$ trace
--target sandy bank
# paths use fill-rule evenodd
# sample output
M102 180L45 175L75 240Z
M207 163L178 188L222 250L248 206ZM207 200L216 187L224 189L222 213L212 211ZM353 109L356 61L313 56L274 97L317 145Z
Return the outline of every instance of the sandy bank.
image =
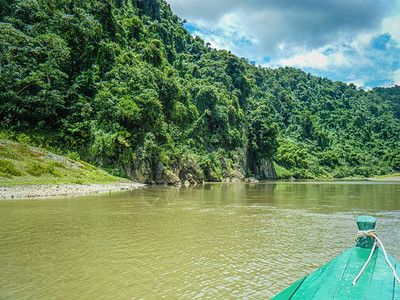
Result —
M51 185L23 185L11 187L0 186L0 199L32 198L37 197L45 197L68 196L73 196L90 194L113 191L131 190L145 187L145 184L137 183L130 183L99 184L85 184Z

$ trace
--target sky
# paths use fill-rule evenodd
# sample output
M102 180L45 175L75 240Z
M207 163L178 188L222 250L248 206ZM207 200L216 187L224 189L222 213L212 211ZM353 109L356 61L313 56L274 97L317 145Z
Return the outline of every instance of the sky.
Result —
M167 0L173 12L182 19L186 19L185 27L192 35L197 36L210 43L212 48L229 50L239 57L243 57L261 66L274 68L284 66L299 68L314 75L357 85L365 89L371 89L378 86L388 87L400 84L400 0Z

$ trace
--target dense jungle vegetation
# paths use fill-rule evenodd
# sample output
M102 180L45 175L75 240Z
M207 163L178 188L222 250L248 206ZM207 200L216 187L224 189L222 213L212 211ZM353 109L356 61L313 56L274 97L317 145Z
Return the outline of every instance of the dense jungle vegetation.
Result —
M172 13L169 5L164 0L0 0L0 124L3 134L10 136L28 136L31 141L46 147L74 154L82 159L101 165L116 174L124 174L133 179L146 182L219 181L228 178L242 179L246 176L268 177L260 169L260 165L272 160L279 178L321 178L382 175L400 170L400 87L378 88L368 92L347 84L313 76L297 69L289 68L270 69L257 66L224 50L215 50L198 37L192 37L184 28L184 21Z

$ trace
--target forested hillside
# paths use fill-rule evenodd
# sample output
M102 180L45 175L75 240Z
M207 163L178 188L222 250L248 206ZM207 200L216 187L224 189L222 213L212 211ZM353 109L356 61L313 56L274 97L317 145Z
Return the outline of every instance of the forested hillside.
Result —
M168 4L161 0L0 0L0 129L10 135L24 133L37 143L67 152L74 152L82 158L139 181L163 183L239 180L252 176L262 179L276 177L272 162L280 178L300 178L366 176L386 174L400 170L400 87L375 89L367 92L350 85L316 77L294 68L271 69L259 67L226 51L213 49L201 39L192 37L184 28L184 21L172 13Z

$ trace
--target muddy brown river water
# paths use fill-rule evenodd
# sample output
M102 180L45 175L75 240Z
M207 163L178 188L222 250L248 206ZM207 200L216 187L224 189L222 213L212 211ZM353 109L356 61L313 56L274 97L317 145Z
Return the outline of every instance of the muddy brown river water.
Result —
M323 265L354 244L354 237L357 231L355 220L360 215L371 215L377 218L376 229L387 250L396 259L400 261L400 182L314 182L220 183L191 187L177 187L155 186L128 192L116 192L90 196L9 200L0 200L0 299L251 299L270 298L292 283Z

